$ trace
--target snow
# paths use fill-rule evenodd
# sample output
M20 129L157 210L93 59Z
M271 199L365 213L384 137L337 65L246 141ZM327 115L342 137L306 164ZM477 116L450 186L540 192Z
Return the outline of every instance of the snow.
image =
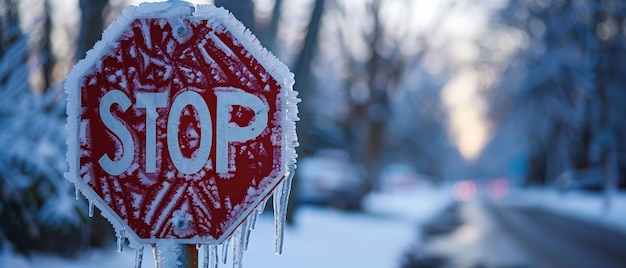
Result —
M275 255L271 246L275 241L275 228L274 219L267 213L259 215L256 223L245 223L249 229L255 229L249 234L250 239L241 264L245 267L299 267L303 268L314 267L398 267L403 256L417 240L419 225L434 216L452 201L448 188L425 188L398 194L373 194L364 199L365 213L347 212L328 208L301 206L296 214L296 224L284 228L284 247L281 255ZM129 267L135 262L136 254L135 250L125 250L119 253L113 248L104 250L89 251L74 259L66 259L44 254L35 254L28 258L5 251L0 254L0 267L28 268L35 267L63 268ZM154 256L150 252L143 255L143 267L154 267ZM230 243L245 247L244 233L237 232ZM233 246L227 248L226 264L218 267L233 267ZM199 251L200 265L204 262L204 246ZM223 256L222 247L219 248L220 263ZM207 254L214 254L213 249Z
M418 230L419 225L429 220L453 201L449 192L450 187L424 188L392 193L375 193L368 195L364 201L365 213L347 212L325 208L303 206L296 212L296 225L286 227L284 235L284 251L279 257L272 251L271 246L275 241L275 225L271 215L261 214L255 224L246 222L248 229L256 229L250 234L250 240L243 258L242 267L398 267L403 254L420 241ZM588 193L575 191L562 193L552 189L512 189L508 196L497 201L519 206L538 206L558 212L603 223L626 231L626 193L622 192L615 194L611 211L603 212L603 195L599 193ZM0 254L0 267L26 268L31 267L127 267L134 263L137 252L128 249L119 254L113 249L87 252L75 259L63 259L59 257L43 254L36 254L27 258L5 251ZM230 243L245 247L244 233L237 232ZM153 267L154 256L149 252L143 255L144 267ZM226 264L219 267L232 267L233 255L232 247L227 247ZM204 261L204 247L199 253L200 263ZM218 256L224 258L221 246Z
M243 258L242 267L398 267L403 254L420 241L418 230L419 225L436 215L452 201L449 191L450 187L432 189L426 188L391 194L385 193L376 193L368 195L364 201L365 213L346 212L325 208L303 206L296 212L296 225L285 228L283 253L279 256L273 253L270 246L275 242L275 225L271 215L261 214L254 226L246 222L256 230L251 233L248 247ZM498 201L518 206L540 206L553 211L603 223L626 231L626 193L622 192L615 194L611 211L603 212L603 194L579 192L575 191L563 193L552 189L512 189L508 196ZM136 252L128 249L119 254L113 249L87 252L76 259L68 260L53 256L35 254L29 259L6 252L0 254L0 267L14 267L18 268L37 267L127 267L134 263ZM232 247L227 247L226 265L221 264L220 267L232 267L233 254ZM143 256L144 267L153 267L154 257L150 252ZM234 236L230 244L246 245ZM200 263L204 261L204 246L199 253ZM219 251L220 263L224 255L220 246Z

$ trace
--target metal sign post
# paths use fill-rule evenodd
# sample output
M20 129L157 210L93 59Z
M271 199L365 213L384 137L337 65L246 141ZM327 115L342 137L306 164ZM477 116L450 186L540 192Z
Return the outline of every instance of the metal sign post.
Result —
M155 259L156 268L198 268L198 250L196 245L187 244L169 243L161 243L153 244L152 248Z

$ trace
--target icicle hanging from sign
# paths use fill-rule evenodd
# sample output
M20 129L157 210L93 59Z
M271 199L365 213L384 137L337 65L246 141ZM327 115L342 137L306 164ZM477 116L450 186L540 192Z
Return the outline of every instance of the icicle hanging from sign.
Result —
M91 218L92 216L93 218L94 210L94 202L93 200L89 200L88 216Z
M228 249L230 245L232 238L232 236L227 239L221 244L222 249L221 260L223 264L225 264L227 263L228 253Z
M233 268L241 268L242 266L242 260L244 248L243 245L243 240L244 232L245 228L243 228L245 224L244 224L237 229L234 234L233 249Z
M275 254L281 254L283 249L284 231L285 226L287 209L288 201L290 193L291 185L294 173L288 168L287 170L286 179L278 185L273 197L274 210L275 224Z
M218 247L215 245L208 245L209 251L209 260L210 268L218 268L219 261L218 260Z
M143 245L139 245L135 250L136 250L135 263L135 268L141 268L143 260L144 248L144 246Z
M123 250L125 238L125 231L123 228L119 230L117 236L117 250L118 252L122 252Z

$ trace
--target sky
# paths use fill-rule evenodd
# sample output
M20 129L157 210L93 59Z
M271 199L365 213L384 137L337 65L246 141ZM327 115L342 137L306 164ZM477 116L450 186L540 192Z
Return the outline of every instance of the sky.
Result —
M424 14L422 24L428 32L438 18L432 14L443 13L447 15L438 28L438 32L431 32L435 37L430 42L435 51L441 51L452 66L453 74L443 89L442 96L442 101L449 114L449 134L464 158L471 161L477 157L490 138L490 126L485 114L487 107L480 92L487 86L481 79L481 74L474 65L479 59L479 49L476 44L486 29L489 13L500 1L495 0L474 4L469 1L421 1L417 8L414 12ZM437 65L437 62L442 60L437 56L426 59L425 64ZM420 14L414 17L422 17Z

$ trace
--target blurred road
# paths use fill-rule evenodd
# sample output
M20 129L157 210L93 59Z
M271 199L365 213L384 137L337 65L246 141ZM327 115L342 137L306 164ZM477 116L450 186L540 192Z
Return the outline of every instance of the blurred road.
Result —
M425 225L422 231L425 245L416 255L443 260L433 265L427 265L422 261L404 267L574 267L601 267L605 268L618 267L626 267L626 233L614 230L597 222L593 222L557 213L538 207L522 206L500 203L485 199L463 203L459 203L454 209L450 209L432 223ZM456 216L459 223L455 226L448 224ZM453 226L446 232L441 226Z
M558 214L544 209L533 207L519 207L499 205L492 203L484 202L484 207L503 228L511 238L518 242L522 249L526 251L532 262L538 266L545 267L626 267L626 234L609 228L598 223Z

